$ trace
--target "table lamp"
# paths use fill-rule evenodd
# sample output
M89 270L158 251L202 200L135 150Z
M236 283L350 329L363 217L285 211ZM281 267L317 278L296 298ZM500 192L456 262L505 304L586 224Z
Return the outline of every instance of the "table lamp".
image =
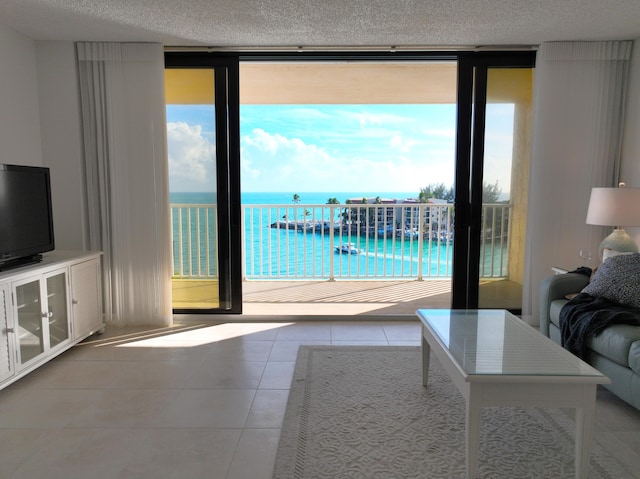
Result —
M592 188L587 214L586 223L591 225L614 226L614 231L599 244L599 253L601 257L604 250L612 250L618 252L631 253L638 252L638 247L635 242L621 226L640 226L640 188L626 188L624 183L620 183L618 187L596 187Z

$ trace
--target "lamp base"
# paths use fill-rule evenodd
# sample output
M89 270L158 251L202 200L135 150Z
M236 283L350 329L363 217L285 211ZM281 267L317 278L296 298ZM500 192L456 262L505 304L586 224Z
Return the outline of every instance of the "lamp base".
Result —
M602 254L603 250L608 249L619 252L632 253L638 253L638 247L634 240L629 235L624 229L617 228L599 244L600 257Z

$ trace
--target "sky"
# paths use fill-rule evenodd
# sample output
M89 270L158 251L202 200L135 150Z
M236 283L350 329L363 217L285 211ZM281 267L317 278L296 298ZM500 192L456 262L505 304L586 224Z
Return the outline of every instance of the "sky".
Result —
M240 111L241 145L241 187L243 192L276 192L280 191L321 192L333 191L418 192L427 185L443 183L450 187L454 180L455 128L456 113L455 105L242 105ZM167 105L170 191L213 191L215 183L215 150L213 105ZM487 112L487 125L494 125L488 130L485 151L485 181L493 184L497 180L502 190L508 190L510 181L511 134L513 130L513 105L492 105Z

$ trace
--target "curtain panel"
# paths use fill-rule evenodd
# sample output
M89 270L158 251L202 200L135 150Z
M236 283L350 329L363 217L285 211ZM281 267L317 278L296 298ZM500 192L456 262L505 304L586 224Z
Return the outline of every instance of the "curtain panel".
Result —
M608 233L606 228L587 225L585 221L591 188L597 186L613 186L618 184L628 73L633 41L608 41L604 42L552 42L541 45L536 59L531 162L523 298L523 313L533 325L539 323L539 286L541 281L552 273L551 266L557 266L571 270L583 265L593 268L599 264L597 246Z
M161 44L78 43L76 47L80 88L86 183L87 216L85 221L90 249L103 251L104 303L106 319L122 325L138 324L166 326L171 324L171 261L169 215L168 172L166 146L166 123L164 97L164 56Z

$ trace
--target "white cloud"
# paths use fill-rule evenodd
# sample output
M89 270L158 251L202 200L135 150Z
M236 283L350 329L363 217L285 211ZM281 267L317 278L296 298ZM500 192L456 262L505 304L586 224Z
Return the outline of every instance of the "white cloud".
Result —
M455 138L456 134L456 132L455 128L451 128L449 129L430 129L425 131L425 135L450 139Z
M417 144L417 141L413 139L404 139L401 134L396 133L391 136L389 144L392 148L397 149L402 152L405 153L409 152L413 146Z
M331 115L329 115L315 108L301 107L297 108L293 108L289 110L286 110L286 117L289 118L299 120L321 120L332 119Z
M242 137L242 189L246 191L416 191L430 183L442 182L446 184L453 184L453 147L437 152L431 151L427 157L424 151L412 155L398 154L399 148L409 149L415 142L411 140L404 140L399 136L394 140L395 148L373 158L369 158L357 153L350 156L335 156L314 144L307 144L299 138L288 138L280 134L271 134L261 129L254 129L251 133Z
M169 174L172 191L213 191L215 187L215 145L203 136L201 125L189 125L183 122L169 123L167 125Z
M321 180L328 177L333 159L325 151L315 145L308 145L298 138L288 138L280 134L270 134L261 129L254 129L249 135L245 135L242 139L242 167L243 183L247 185L253 185L247 188L254 191L274 191L287 185L289 189L300 184L309 183L309 177Z
M340 111L339 114L349 119L357 121L363 128L367 126L394 125L408 122L412 119L398 115L387 113L358 112Z

